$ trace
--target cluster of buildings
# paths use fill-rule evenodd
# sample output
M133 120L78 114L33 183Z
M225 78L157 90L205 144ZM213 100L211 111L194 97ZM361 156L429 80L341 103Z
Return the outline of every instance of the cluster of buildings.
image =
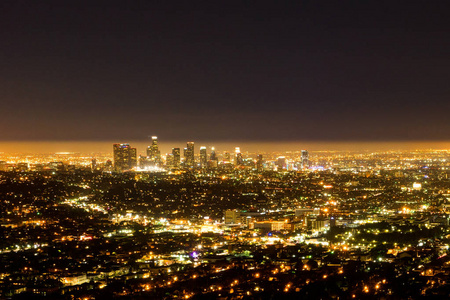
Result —
M137 150L126 143L113 145L114 171L119 172L134 170L159 170L163 168L168 168L177 169L181 168L186 169L199 169L238 166L251 166L263 171L265 161L262 154L257 154L256 158L248 157L244 157L239 147L235 147L234 155L224 151L219 162L219 156L214 147L211 147L209 155L206 146L201 146L197 155L194 142L187 142L186 146L183 150L183 158L181 155L181 149L177 147L163 157L159 149L157 136L152 136L151 145L146 148L146 155L138 155ZM299 169L310 167L309 154L307 150L302 150L300 160L291 167L291 169ZM284 170L288 169L288 159L284 156L278 156L274 162L274 167Z

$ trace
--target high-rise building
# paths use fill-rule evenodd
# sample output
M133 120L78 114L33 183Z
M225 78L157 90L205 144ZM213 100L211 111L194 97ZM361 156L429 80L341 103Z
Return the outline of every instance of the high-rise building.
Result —
M173 165L174 167L178 167L180 166L181 156L180 152L180 148L172 148L173 161Z
M154 165L147 156L145 156L139 155L139 159L138 164L139 168L144 169L150 166L152 166Z
M210 158L211 161L218 160L217 157L215 150L215 148L213 147L211 147L211 151Z
M235 164L239 166L239 165L243 165L243 157L241 152L240 151L240 147L236 147L235 150Z
M218 158L214 147L211 147L210 161L209 159L208 164L209 168L217 168L218 166Z
M187 147L186 147L184 152L185 160L185 167L186 167L190 168L195 167L194 148L194 142L187 142Z
M262 154L258 154L260 155L257 155L257 159L256 164L257 170L260 171L263 169L263 163L264 163L263 159L263 155Z
M135 148L130 148L129 151L129 157L130 169L137 167L137 149Z
M308 168L309 166L309 154L307 150L301 150L301 158L302 168Z
M115 171L121 172L124 171L129 170L137 166L137 153L136 148L131 148L129 144L113 144L114 167Z
M286 169L287 167L286 157L282 156L278 157L277 160L276 165L277 165L279 170L282 169Z
M200 167L202 168L206 168L207 166L207 150L205 146L201 146L200 149Z
M229 163L231 160L231 156L229 152L225 151L223 157L224 164L225 163Z
M175 166L174 159L174 155L171 153L169 153L166 157L166 165L169 166L173 167Z
M152 136L152 142L151 146L148 146L147 151L147 155L148 159L156 165L160 165L161 163L161 156L160 151L158 145L158 141L157 136Z

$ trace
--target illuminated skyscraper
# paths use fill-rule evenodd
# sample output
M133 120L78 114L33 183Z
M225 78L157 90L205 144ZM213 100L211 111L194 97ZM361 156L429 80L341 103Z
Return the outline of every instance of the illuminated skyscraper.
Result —
M154 163L150 161L150 159L146 156L139 155L139 159L138 164L139 168L143 169L147 168L151 166L154 166Z
M216 154L215 149L214 147L211 147L211 150L210 159L208 163L209 167L212 168L217 168L218 166L218 158Z
M136 148L131 148L129 144L113 144L114 167L115 171L120 172L128 170L130 170L135 167L136 167L137 163L137 153Z
M167 166L175 167L173 166L175 166L174 159L174 155L171 153L170 153L166 156L166 160L165 162Z
M159 151L157 136L152 136L152 145L147 147L147 155L148 159L156 165L160 165L161 163L161 158L160 149Z
M229 163L231 160L231 156L229 152L225 151L223 155L223 159L224 163Z
M91 161L91 170L94 171L97 169L97 162L96 158L93 158Z
M278 157L277 160L276 165L277 165L279 170L284 169L286 169L287 165L286 161L286 157L282 156Z
M175 167L179 167L180 165L181 157L180 152L180 148L172 148L173 162L173 166Z
M308 168L309 166L309 154L307 150L301 150L301 156L302 168Z
M215 150L215 148L213 147L211 147L211 151L210 158L211 161L218 160L217 157Z
M256 166L258 171L261 171L263 168L263 155L261 154L260 153L257 157Z
M185 167L191 168L195 166L194 151L194 142L188 142L184 152L185 160Z
M130 169L137 167L137 149L135 148L130 148L129 153L129 157Z
M240 151L240 147L236 147L235 150L235 164L238 165L238 166L243 164L243 160L242 153Z
M202 168L206 168L207 166L207 150L205 146L201 146L200 149L200 167Z

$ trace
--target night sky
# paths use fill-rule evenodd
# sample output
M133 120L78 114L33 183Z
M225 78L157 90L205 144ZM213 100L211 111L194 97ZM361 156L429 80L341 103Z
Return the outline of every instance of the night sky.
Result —
M275 141L322 140L326 141L437 140L448 140L450 132L450 1L330 1L19 1L0 1L0 140L128 140L145 139L150 135L158 135L161 140L222 140Z

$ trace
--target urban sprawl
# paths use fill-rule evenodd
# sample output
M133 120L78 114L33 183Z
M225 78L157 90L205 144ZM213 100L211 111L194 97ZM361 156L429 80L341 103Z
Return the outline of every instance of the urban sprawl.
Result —
M450 150L384 151L375 152L315 151L302 150L277 153L268 152L250 153L237 147L231 151L187 143L186 148L173 148L170 154L161 155L157 137L152 137L145 152L141 154L128 144L113 144L111 153L0 153L0 299L277 299L380 299L442 299L450 296L450 200Z

